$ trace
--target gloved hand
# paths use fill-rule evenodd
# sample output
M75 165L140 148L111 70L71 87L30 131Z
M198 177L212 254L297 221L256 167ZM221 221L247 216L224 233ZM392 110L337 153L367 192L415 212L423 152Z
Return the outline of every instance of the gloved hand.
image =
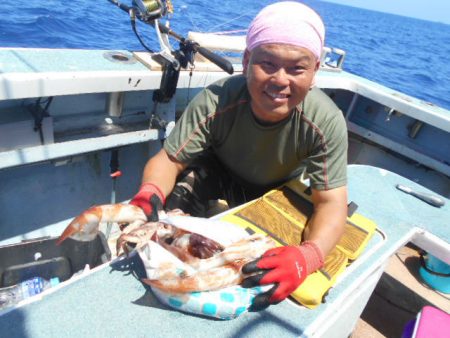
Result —
M140 189L130 202L130 204L140 207L143 210L147 217L148 221L158 221L158 210L162 210L163 206L165 202L165 197L163 193L160 188L156 185L152 183L145 183L141 185Z
M242 281L242 287L252 287L260 285L275 284L272 288L266 292L256 296L249 311L257 311L265 309L270 305L279 303L291 294L305 279L308 275L323 266L324 260L323 254L316 244L307 240L299 246L287 246L274 248L265 252L262 257L243 266L242 271L245 274L253 274Z

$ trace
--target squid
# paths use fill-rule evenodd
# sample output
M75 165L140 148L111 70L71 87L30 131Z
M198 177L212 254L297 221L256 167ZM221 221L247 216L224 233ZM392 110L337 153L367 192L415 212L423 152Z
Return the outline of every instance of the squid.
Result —
M57 242L59 244L69 237L77 240L84 241L92 240L98 234L100 222L130 223L124 229L117 242L117 252L122 247L127 254L126 243L132 243L143 259L147 272L147 277L141 281L164 292L180 294L184 293L216 290L240 284L244 277L241 270L245 264L259 257L268 250L277 245L270 237L259 234L254 234L225 245L200 233L189 231L164 221L148 222L146 216L140 208L129 204L98 205L87 210L75 218L63 232ZM171 214L183 215L178 209ZM182 216L187 218L196 219L189 216Z

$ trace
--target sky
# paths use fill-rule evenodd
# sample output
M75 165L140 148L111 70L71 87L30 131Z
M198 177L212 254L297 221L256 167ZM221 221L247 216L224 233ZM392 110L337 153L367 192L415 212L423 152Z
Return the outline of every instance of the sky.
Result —
M440 22L450 24L450 0L324 0L327 2L331 2L356 7L405 16L431 21Z

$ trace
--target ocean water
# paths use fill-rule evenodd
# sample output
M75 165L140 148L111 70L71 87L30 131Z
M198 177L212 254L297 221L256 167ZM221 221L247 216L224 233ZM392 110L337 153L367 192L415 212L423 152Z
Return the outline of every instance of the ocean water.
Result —
M450 53L450 25L426 21L314 0L305 0L304 2L316 10L323 18L326 28L326 45L346 50L345 70L351 72L431 103L450 109L450 68L447 58ZM128 15L106 0L87 1L83 0L2 0L0 4L0 47L34 47L57 48L109 49L143 50L131 29ZM219 2L203 0L172 0L175 10L170 21L172 29L185 37L189 31L213 32L222 31L245 30L256 13L266 5L276 1L270 0L228 0ZM153 28L143 24L138 24L138 31L150 47L158 49ZM122 3L130 5L131 0L123 0Z

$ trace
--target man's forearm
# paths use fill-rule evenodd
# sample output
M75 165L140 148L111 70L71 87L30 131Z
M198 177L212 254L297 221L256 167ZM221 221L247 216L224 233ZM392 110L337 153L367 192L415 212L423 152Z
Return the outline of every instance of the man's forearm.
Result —
M313 191L314 212L312 217L305 230L303 239L314 242L321 250L325 257L336 245L339 241L343 233L347 215L347 191L346 187L338 188L323 192Z
M170 158L164 149L162 149L148 161L144 169L142 183L152 183L159 187L165 196L169 195L175 184L178 174L187 166Z

